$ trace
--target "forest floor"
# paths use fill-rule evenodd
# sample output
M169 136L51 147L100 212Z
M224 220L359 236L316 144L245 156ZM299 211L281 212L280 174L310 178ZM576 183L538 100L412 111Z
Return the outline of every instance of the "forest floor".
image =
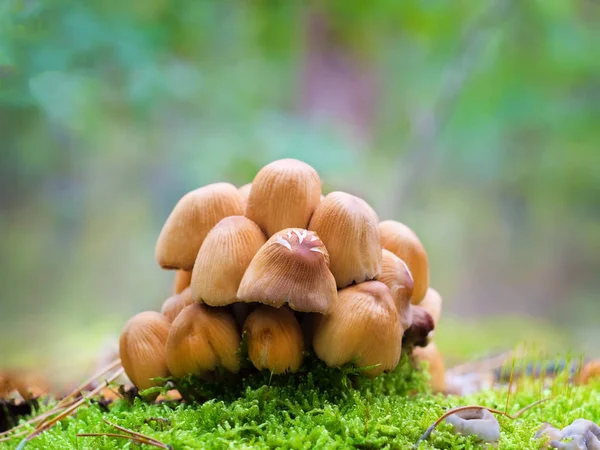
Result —
M122 438L106 436L76 437L82 433L119 433L109 422L143 434L174 449L279 448L308 449L318 448L409 449L440 416L454 406L479 405L513 413L541 399L549 399L528 410L515 420L498 414L501 434L497 449L540 449L544 441L535 438L536 431L546 422L561 428L580 418L600 422L600 383L576 386L570 382L567 370L551 378L515 377L511 383L463 396L434 394L429 390L426 372L414 371L406 357L395 371L370 380L357 374L356 368L329 369L310 357L299 374L282 376L250 372L218 384L189 382L184 388L199 401L147 403L139 399L119 399L109 405L91 399L78 410L76 415L67 418L25 444L25 449L98 449L151 448ZM449 424L443 423L417 448L456 449L482 448L476 439L455 434ZM15 449L20 445L21 437L0 444L0 449ZM53 402L40 407L40 412L51 409ZM24 430L33 431L33 426L26 426Z

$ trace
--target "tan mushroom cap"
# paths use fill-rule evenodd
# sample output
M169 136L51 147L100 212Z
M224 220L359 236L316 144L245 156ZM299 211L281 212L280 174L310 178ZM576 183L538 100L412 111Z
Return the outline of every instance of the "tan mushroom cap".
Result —
M390 251L382 249L382 267L381 274L377 279L386 285L390 290L394 299L396 307L400 316L402 325L405 330L411 325L412 321L411 304L410 302L414 285L411 273L407 266L403 261Z
M369 281L339 290L338 299L329 315L317 317L313 342L314 349L318 357L332 368L353 362L360 367L379 365L364 372L368 376L374 377L385 371L393 370L398 364L401 353L402 329L393 299L389 288L379 281Z
M413 355L418 363L427 362L429 366L430 380L429 380L433 393L442 393L446 391L445 366L443 358L435 342L431 342L426 347L418 347L413 350Z
M173 295L165 300L162 305L161 312L171 323L183 309L193 303L195 302L192 298L191 289L188 285L181 293Z
M192 271L177 270L175 275L174 286L174 294L178 294L182 292L186 288L190 286L192 273L190 272Z
M252 259L258 251L266 242L266 238L260 229L254 222L243 216L231 216L223 219L208 233L198 253L192 274L191 288L193 300L202 301L211 306L225 306L237 301L237 292L242 278Z
M198 252L206 235L224 217L244 214L244 201L236 187L228 183L215 183L200 188L188 193L181 198L167 219L159 236L156 247L156 258L161 267L168 269L182 269L191 272Z
M138 389L143 390L161 384L151 380L155 378L164 378L169 376L166 360L166 342L171 324L162 314L152 311L137 314L127 322L120 336L119 350L122 365L128 377Z
M423 245L416 234L407 226L399 222L391 220L386 220L379 224L380 237L382 247L392 252L406 263L413 277L414 285L411 303L416 304L420 303L426 293L429 286L429 268L427 255Z
M312 167L305 163L294 159L282 159L271 163L263 167L254 178L247 203L246 216L259 225L268 237L286 228L307 228L311 217L320 200L321 190L321 182L318 174Z
M329 269L329 257L326 249L317 235L313 232L303 229L292 228L283 230L271 237L255 255L242 279L237 295L240 302L257 302L278 308L287 303L294 311L327 313L337 297L335 280Z
M252 183L247 183L238 188L238 190L242 196L245 202L247 202L252 185Z
M358 197L342 192L332 192L326 196L317 208L310 222L309 229L317 233L327 248L330 258L330 269L336 280L338 289L354 284L373 279L380 274L382 255L378 226L379 220L374 210L363 200Z
M248 350L249 357L254 366L259 370L267 369L274 374L280 374L286 372L297 372L303 361L304 342L300 325L293 313L288 307L273 308L262 304L252 312L245 321L244 330L247 334Z
M166 361L171 374L178 379L190 374L201 376L213 371L218 367L222 367L231 372L235 373L239 371L240 365L238 352L241 340L237 327L233 318L224 308L213 308L199 303L195 303L184 308L173 322L168 337L166 345L167 355Z
M441 315L442 305L442 299L438 291L430 287L427 292L424 298L419 305L425 309L431 316L434 322L436 328Z
M426 309L419 305L411 305L411 326L405 330L402 343L404 347L412 347L416 346L423 347L427 345L431 340L435 326L433 319Z

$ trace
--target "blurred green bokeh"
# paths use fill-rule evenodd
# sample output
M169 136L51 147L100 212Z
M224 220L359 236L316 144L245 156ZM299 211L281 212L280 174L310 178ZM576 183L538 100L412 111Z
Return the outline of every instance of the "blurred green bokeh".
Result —
M312 1L146 0L142 1L6 0L0 3L0 125L2 162L0 166L0 364L25 363L43 357L92 357L101 344L117 335L124 321L136 311L158 307L170 292L173 274L159 269L154 259L154 244L166 216L182 194L203 184L225 180L240 185L251 181L259 167L279 157L296 157L313 165L322 176L325 191L345 190L366 198L383 218L402 220L417 231L429 252L433 285L442 293L450 318L438 335L456 341L456 354L482 352L485 333L495 336L490 346L512 345L519 336L532 340L540 327L540 340L567 343L575 350L598 354L600 301L600 4L591 0L389 1ZM439 346L451 354L455 345Z

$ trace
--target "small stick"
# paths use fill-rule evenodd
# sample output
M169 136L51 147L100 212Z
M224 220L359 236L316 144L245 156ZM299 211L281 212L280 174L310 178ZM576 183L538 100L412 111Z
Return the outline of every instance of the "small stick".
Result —
M138 444L144 444L153 446L164 449L169 450L172 448L166 444L160 442L153 439L144 439L134 436L125 434L113 433L80 433L75 436L78 437L108 437L126 439L130 440Z
M130 434L138 438L146 440L150 440L162 445L166 446L167 445L163 443L154 438L134 431L123 427L111 422L104 418L102 420L107 424L115 428L120 431ZM168 445L167 448L169 448Z
M89 378L70 393L59 401L52 409L25 422L15 426L10 429L0 433L0 438L14 432L22 427L33 424L45 419L54 414L59 413L61 409L71 406L76 400L71 400L71 398L81 395L81 391L92 382L101 376L120 365L121 361L118 359L98 371L93 376ZM22 433L17 436L12 436L9 438L0 440L2 442L24 434Z
M14 432L23 427L29 425L34 424L51 416L59 412L56 407L51 410L37 416L29 420L1 433L0 434L0 438ZM77 400L73 400L62 407L63 409L73 404ZM1 442L7 441L17 436L11 436L5 439L0 439L0 443Z
M87 394L55 417L48 421L46 421L41 424L30 434L24 439L20 443L16 450L22 450L26 444L28 442L52 426L56 423L69 415L79 407L87 400L97 394L113 381L124 373L124 369L120 368L104 382L92 391Z
M413 449L417 449L420 442L428 438L435 428L447 417L461 411L477 409L485 409L492 413L502 415L511 419L516 419L525 412L535 406L552 398L551 396L547 398L541 399L523 408L512 415L508 414L507 412L496 409L478 405L462 406L454 408L449 410L433 423L417 441L413 447Z

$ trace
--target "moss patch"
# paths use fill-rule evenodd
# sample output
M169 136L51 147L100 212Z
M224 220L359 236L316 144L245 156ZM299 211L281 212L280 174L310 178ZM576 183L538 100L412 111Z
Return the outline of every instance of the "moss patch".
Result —
M459 405L478 404L504 410L507 388L462 397L434 395L427 391L425 375L413 372L407 360L403 360L395 372L370 380L358 377L353 369L330 370L313 360L305 373L290 377L271 377L267 374L254 374L234 383L190 385L198 396L215 396L202 403L147 404L137 399L133 404L124 401L115 402L108 411L93 403L26 445L25 449L118 449L139 447L126 441L106 437L76 438L76 433L115 432L111 427L102 422L102 418L153 437L178 449L275 448L311 449L316 448L406 449L411 447L425 430L447 409ZM498 449L539 449L541 443L532 437L543 422L548 421L558 426L563 426L580 417L598 422L600 418L600 384L578 387L567 385L565 377L559 377L546 387L540 381L525 379L516 383L517 392L511 395L509 412L514 412L542 397L553 396L551 400L528 412L515 421L499 416L502 434ZM474 439L454 435L448 425L442 424L420 448L461 449L481 448ZM19 438L11 442L0 444L0 448L14 449L18 444Z

